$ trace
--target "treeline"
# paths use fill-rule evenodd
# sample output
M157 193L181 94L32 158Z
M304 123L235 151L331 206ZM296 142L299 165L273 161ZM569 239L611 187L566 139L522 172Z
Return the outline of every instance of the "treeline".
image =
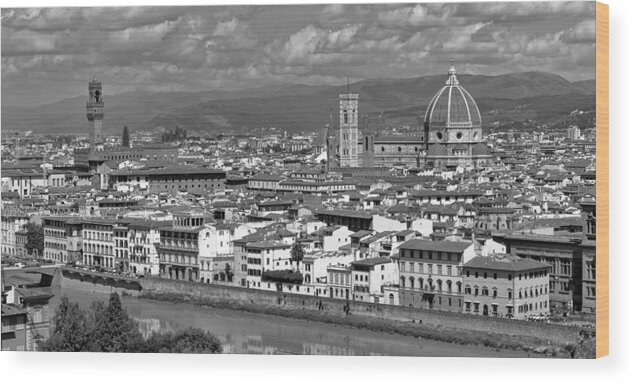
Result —
M39 350L44 351L73 352L116 352L139 353L222 353L222 345L216 336L200 329L190 328L176 332L160 333L155 332L148 338L144 339L136 323L125 310L117 293L112 293L107 304L101 301L94 301L87 310L82 309L78 303L72 302L64 295L54 317L54 328L49 338L43 341L38 341Z
M161 143L165 143L183 140L187 138L187 130L178 126L174 128L162 133L160 139Z

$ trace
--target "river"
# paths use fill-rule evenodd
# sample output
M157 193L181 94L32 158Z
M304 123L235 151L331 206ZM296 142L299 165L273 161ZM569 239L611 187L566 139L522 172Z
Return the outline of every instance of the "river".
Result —
M189 304L178 304L154 301L127 296L122 298L123 305L131 316L138 322L141 331L145 337L154 332L179 330L190 326L210 331L220 338L225 353L252 354L292 354L337 355L444 356L473 357L528 357L528 353L504 350L500 351L485 347L454 344L352 328L344 326L229 310L194 306ZM109 295L66 288L48 288L56 296L50 301L51 313L51 320L62 295L68 296L71 301L75 301L86 307L93 301L98 300L106 301Z

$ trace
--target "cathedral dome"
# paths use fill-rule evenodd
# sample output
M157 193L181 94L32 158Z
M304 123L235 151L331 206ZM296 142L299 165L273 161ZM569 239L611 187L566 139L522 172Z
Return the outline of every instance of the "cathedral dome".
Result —
M452 64L448 73L449 77L445 86L438 91L429 102L424 118L424 123L432 128L477 128L481 127L482 121L480 112L472 96L459 83L453 63Z

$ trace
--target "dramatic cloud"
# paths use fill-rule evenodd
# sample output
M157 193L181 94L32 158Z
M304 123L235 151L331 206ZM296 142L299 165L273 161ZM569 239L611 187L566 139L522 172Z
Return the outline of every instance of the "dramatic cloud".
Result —
M593 78L595 37L594 4L589 2L516 2L512 3L460 3L348 5L313 5L194 7L137 7L2 9L2 102L11 105L47 103L86 92L86 81L96 75L104 81L106 93L113 94L132 90L195 91L217 88L235 89L276 83L341 84L349 77L353 80L374 77L412 77L445 72L450 59L454 57L459 73L496 74L521 71L545 71L557 73L571 80Z

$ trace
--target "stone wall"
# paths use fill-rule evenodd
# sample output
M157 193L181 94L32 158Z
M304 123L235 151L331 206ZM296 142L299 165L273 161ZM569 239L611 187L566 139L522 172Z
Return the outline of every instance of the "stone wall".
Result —
M513 335L540 339L547 343L563 345L576 342L580 329L553 324L523 321L446 312L407 307L357 302L303 295L256 290L239 287L213 285L153 278L141 280L143 291L159 293L183 294L200 299L209 299L246 304L250 303L281 308L291 311L299 310L320 312L325 311L331 315L344 317L349 314L370 318L378 318L391 321L413 322L429 327L455 328L465 331L483 332L493 334Z
M58 285L64 288L74 289L92 292L103 293L108 294L116 292L121 295L125 293L126 295L137 296L141 293L141 285L136 281L100 274L90 273L79 271L58 268L53 282L53 287Z

